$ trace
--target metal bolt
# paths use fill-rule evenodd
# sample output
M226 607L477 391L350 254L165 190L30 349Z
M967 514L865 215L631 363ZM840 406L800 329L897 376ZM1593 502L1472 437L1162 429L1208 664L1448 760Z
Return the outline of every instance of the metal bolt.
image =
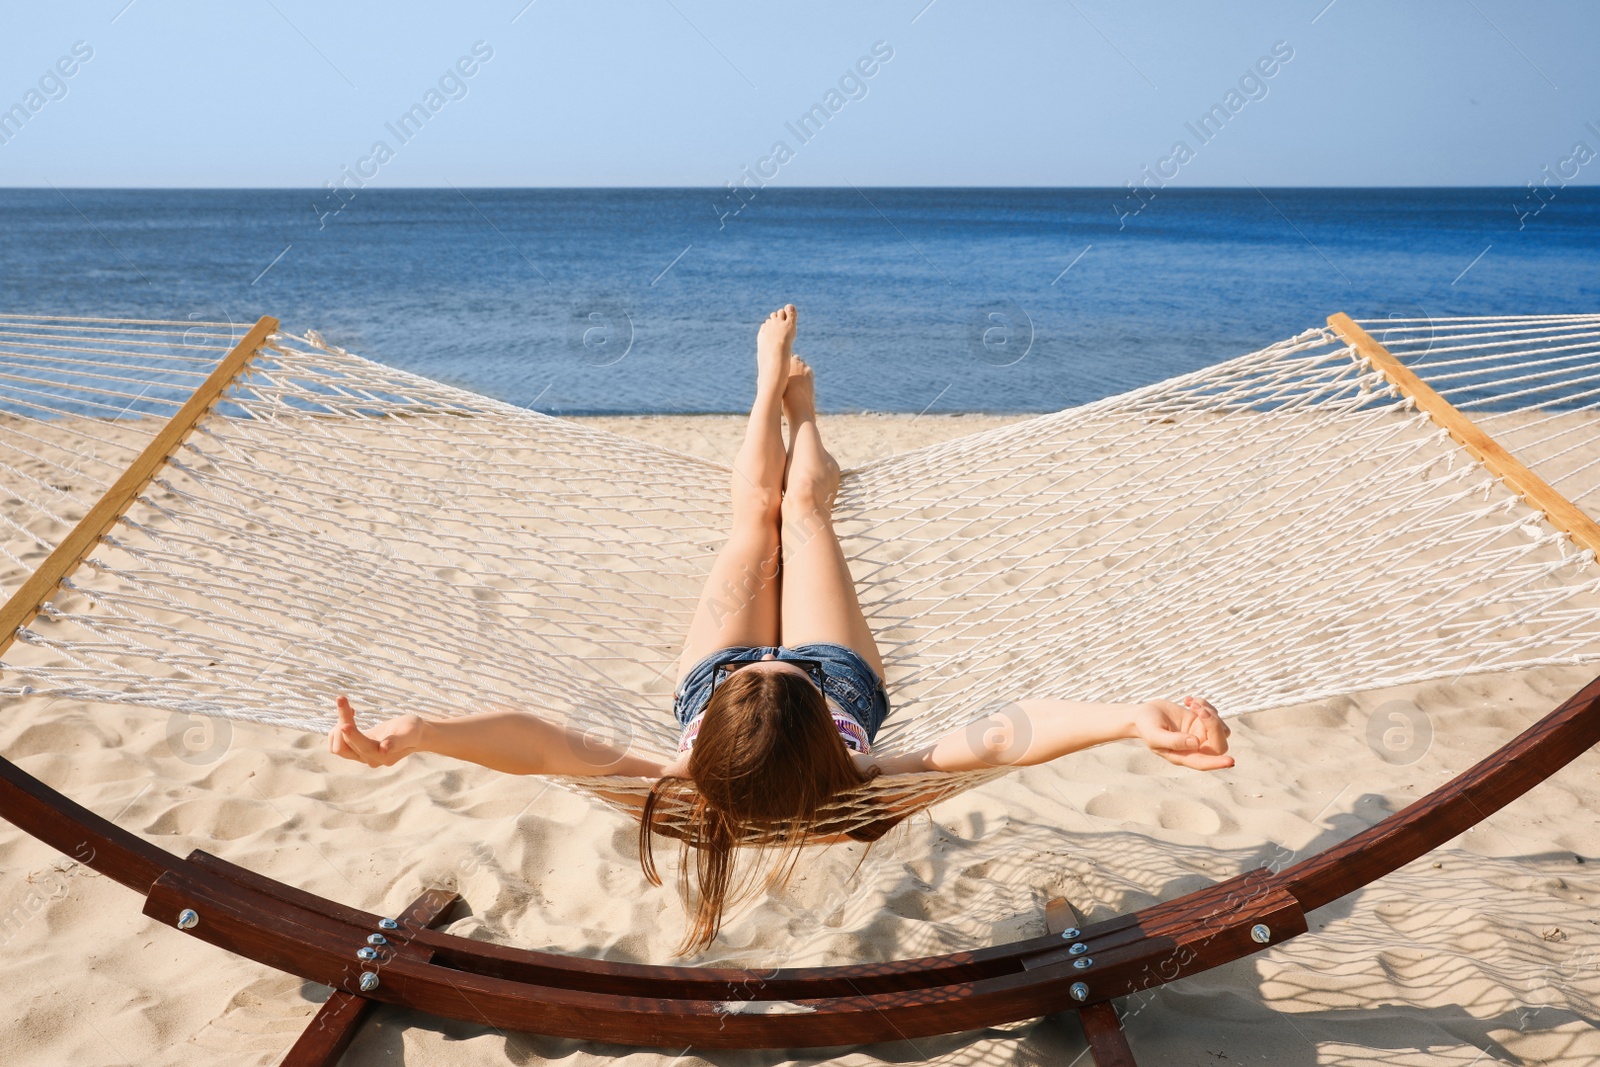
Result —
M176 925L179 929L188 930L193 928L198 925L199 919L197 912L191 909L183 909L178 916Z
M391 918L379 918L378 925L381 929L388 930L395 930L399 928L399 923L395 920Z
M1067 940L1073 940L1080 936L1080 930L1075 927L1069 927L1061 932L1061 938Z
M377 958L378 954L376 949L369 947L360 947L356 953L357 957L363 960L372 960Z
M382 934L374 933L368 936L367 941L370 945L383 945L387 944L387 940Z
M1266 944L1270 942L1271 938L1271 932L1269 927L1265 924L1258 924L1253 925L1250 931L1251 938L1256 942L1262 944Z
M1089 990L1086 984L1082 982L1075 982L1070 987L1069 991L1071 996L1076 1000L1080 1002L1085 1001L1089 994Z
M1093 965L1093 960L1089 957L1085 956L1074 960L1074 967L1080 969L1087 969Z
M1082 955L1088 951L1088 947L1085 943L1079 942L1072 945L1069 950L1069 953L1074 956Z
M359 989L363 992L370 992L378 987L381 982L377 973L368 971L369 972L362 972L359 979Z

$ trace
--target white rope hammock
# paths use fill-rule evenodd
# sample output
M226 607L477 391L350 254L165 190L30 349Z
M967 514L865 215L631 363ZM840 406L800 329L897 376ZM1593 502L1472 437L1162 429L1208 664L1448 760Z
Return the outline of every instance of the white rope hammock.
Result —
M1464 673L1600 660L1600 568L1330 330L1317 328L1256 352L1119 396L900 455L845 472L835 521L886 662L893 711L874 748L905 752L976 718L992 703L1032 695L1116 701L1202 693L1227 715ZM728 467L503 403L366 360L307 336L276 334L0 661L0 692L114 702L326 731L338 692L348 692L367 723L404 711L446 717L497 706L530 709L657 755L674 752L673 668L704 578L728 528ZM7 556L0 584L8 596L98 498L244 332L225 324L0 316L0 522L37 549ZM1592 518L1600 453L1600 315L1376 322L1369 328L1402 361ZM840 801L828 822L854 826L967 789L998 772L886 778ZM650 783L597 777L563 783L625 809Z

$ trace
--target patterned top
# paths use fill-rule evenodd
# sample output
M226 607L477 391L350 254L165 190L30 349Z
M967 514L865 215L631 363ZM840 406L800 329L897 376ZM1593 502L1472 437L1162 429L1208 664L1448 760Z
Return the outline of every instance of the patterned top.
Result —
M830 701L829 709L834 725L845 745L852 753L871 754L870 743L866 730L857 719L833 706ZM691 750L703 722L705 713L703 709L686 724L680 737L679 752L686 752Z

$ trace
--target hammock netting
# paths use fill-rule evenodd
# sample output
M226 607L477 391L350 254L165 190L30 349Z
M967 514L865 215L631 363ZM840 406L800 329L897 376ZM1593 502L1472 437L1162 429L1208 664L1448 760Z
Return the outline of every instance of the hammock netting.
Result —
M1593 556L1502 483L1332 330L1316 328L1249 354L1118 396L872 462L844 473L835 522L886 663L893 712L874 746L887 754L914 749L1012 699L1037 695L1116 701L1203 694L1228 716L1362 690L1479 672L1600 661L1600 571ZM307 334L275 333L3 657L0 692L121 703L326 732L338 693L349 693L366 726L405 710L436 718L505 707L528 709L656 756L676 752L671 692L682 639L729 519L730 467L513 406L362 358ZM226 324L0 316L0 464L8 492L0 518L36 548L7 556L0 582L9 596L245 333ZM1368 326L1401 361L1587 514L1600 505L1600 315L1384 321ZM823 818L832 830L860 826L969 789L1004 769L969 774L894 776L839 799ZM561 782L631 812L649 781L601 776Z

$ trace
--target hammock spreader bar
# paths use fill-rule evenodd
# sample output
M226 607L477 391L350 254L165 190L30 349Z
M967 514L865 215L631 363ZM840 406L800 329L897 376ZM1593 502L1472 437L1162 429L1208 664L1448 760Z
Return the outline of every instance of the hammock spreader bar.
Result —
M278 330L279 320L263 316L221 361L91 509L0 608L0 654L10 646L20 628L32 620L44 604L130 506L175 451L184 443L199 420L212 409L269 337Z
M1342 312L1328 317L1329 326L1355 349L1356 354L1371 363L1402 394L1410 399L1490 472L1530 506L1543 513L1547 520L1581 547L1600 553L1600 525L1515 457Z

